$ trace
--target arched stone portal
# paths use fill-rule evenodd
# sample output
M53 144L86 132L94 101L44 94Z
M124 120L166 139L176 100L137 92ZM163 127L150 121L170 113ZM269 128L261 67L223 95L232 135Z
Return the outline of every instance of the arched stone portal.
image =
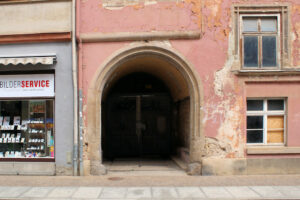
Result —
M115 53L99 68L90 84L88 93L87 110L87 130L86 134L88 143L88 162L85 162L85 167L90 168L91 175L98 175L103 173L101 139L102 131L102 116L101 103L106 97L112 86L122 77L135 72L141 72L148 73L155 76L164 82L169 89L174 101L178 101L189 98L189 121L187 134L188 141L189 163L201 163L201 158L203 154L204 144L204 139L201 108L203 103L202 85L197 73L191 65L175 50L166 45L146 43L138 43L127 47Z

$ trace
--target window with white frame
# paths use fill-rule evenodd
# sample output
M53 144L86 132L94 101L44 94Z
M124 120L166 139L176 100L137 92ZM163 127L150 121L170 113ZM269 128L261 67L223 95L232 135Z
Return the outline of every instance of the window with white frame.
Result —
M253 144L276 145L283 145L285 142L285 131L286 107L284 99L247 99L247 144Z
M278 62L280 55L279 51L280 49L280 28L279 15L241 15L241 27L242 49L242 54L243 68L256 68L265 69L276 68L279 66Z

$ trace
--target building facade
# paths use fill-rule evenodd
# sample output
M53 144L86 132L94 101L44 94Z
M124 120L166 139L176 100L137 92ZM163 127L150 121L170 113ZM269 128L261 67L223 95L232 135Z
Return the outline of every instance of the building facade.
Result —
M189 174L215 175L244 174L282 174L299 173L300 153L299 117L300 65L300 5L298 0L229 1L217 0L141 0L137 1L121 0L86 0L77 2L78 81L80 98L80 133L83 137L82 146L82 166L85 174L95 175L105 173L104 160L119 157L134 157L154 155L165 156L176 155L185 163Z
M71 1L0 1L0 23L1 27L0 34L0 110L1 137L0 142L0 174L27 175L73 175L73 169L73 115L73 91L72 68L71 16Z

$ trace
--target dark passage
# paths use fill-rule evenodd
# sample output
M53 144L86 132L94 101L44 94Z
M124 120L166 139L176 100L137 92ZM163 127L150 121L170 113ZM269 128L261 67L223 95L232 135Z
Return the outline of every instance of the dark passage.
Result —
M172 113L172 99L168 89L162 81L151 75L144 73L133 73L122 78L113 86L108 95L105 102L102 102L103 118L103 123L102 145L104 157L109 159L129 157L144 157L159 156L167 158L172 151L171 123Z

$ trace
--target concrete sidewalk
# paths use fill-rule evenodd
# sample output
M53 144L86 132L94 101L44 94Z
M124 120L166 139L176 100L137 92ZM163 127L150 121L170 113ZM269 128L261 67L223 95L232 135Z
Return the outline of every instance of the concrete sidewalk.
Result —
M216 199L220 200L233 199L300 199L300 175L283 175L239 176L194 176L165 174L163 175L154 174L146 176L135 172L136 175L120 173L114 173L110 175L78 177L67 176L0 176L0 199L95 199L127 199L131 200L146 199L160 200L175 199L189 200L196 199Z
M147 199L160 200L175 199L189 200L194 199L218 199L222 200L231 199L300 199L300 186L240 186L224 187L218 186L220 187L0 187L0 199L79 199L109 199L113 200L120 199L137 200L142 199L146 200Z

